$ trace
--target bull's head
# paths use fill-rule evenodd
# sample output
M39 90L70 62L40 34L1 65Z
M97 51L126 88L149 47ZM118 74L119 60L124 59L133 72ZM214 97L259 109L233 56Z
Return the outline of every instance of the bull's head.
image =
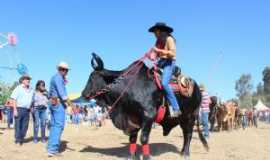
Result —
M91 63L92 67L94 70L90 75L87 83L85 88L84 89L82 93L82 95L84 98L88 98L95 95L98 91L106 86L106 80L105 82L103 74L102 72L104 69L103 61L102 60L97 54L93 53L92 52L92 56Z

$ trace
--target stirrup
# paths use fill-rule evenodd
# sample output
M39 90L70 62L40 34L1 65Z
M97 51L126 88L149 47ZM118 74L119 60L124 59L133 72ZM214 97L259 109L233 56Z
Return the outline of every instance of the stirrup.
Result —
M178 111L173 110L172 106L169 106L170 116L171 118L175 118L180 116L182 114L180 110Z

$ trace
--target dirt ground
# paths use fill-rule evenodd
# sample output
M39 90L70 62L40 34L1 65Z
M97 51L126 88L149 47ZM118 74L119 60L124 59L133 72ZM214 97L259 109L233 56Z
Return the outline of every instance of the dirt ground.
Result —
M37 144L32 143L32 126L29 127L27 138L27 142L22 146L18 146L13 143L14 130L7 130L3 124L0 125L0 160L44 160L49 159L56 160L113 160L126 159L128 148L127 149L128 138L122 132L113 127L110 121L107 121L106 126L98 129L84 125L76 126L70 124L66 126L62 140L62 156L60 157L48 158L46 152L46 144L39 143ZM259 123L259 129L249 128L246 131L241 129L229 132L225 131L220 133L213 133L209 139L210 151L206 152L198 138L197 132L194 134L191 146L191 159L194 160L266 160L270 159L270 124ZM169 160L184 159L180 155L180 151L183 139L180 128L175 128L171 134L167 137L162 137L162 131L160 127L156 127L152 132L150 140L153 158L155 160Z

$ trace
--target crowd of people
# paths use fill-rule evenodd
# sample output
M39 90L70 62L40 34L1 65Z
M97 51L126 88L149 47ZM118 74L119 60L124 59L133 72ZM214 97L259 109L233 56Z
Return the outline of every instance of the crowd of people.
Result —
M214 102L212 102L212 98L215 96L211 97L210 97L204 85L200 84L200 90L202 94L202 101L200 106L199 117L200 124L201 124L204 137L208 139L210 135L210 132L224 130L228 130L241 128L244 130L250 127L253 127L258 128L258 121L260 120L261 122L270 123L270 110L257 110L255 107L251 108L240 108L236 102L230 101L222 103ZM209 127L209 123L210 125L210 130ZM211 120L214 119L214 121Z
M84 124L91 127L97 127L97 128L102 126L105 124L105 120L109 118L108 117L107 111L102 109L98 104L94 103L90 104L92 105L84 105L82 106L78 104L74 104L67 106L66 113L66 123L69 124L79 125L80 124ZM7 125L7 129L13 129L14 127L14 120L13 109L6 102L6 105L1 106L0 109L0 122L8 124ZM43 111L39 111L36 109L31 110L31 114L30 119L32 119L33 123L33 124L38 121L35 120L41 119L41 126L43 128L49 127L50 123L50 111L47 107L46 109L43 113ZM40 125L40 124L36 123L36 127ZM44 125L45 123L45 127L43 127Z
M245 128L250 127L255 126L257 129L258 125L258 121L257 123L258 117L260 112L259 112L254 108L252 109L242 109L240 116L241 116L241 120L242 124L241 124L243 129L247 129Z
M259 112L259 120L263 121L267 123L270 123L270 110L265 111Z
M47 151L49 156L56 156L59 154L59 150L62 134L66 123L79 124L85 122L91 126L99 127L103 125L106 117L100 106L96 102L94 99L90 101L91 106L85 106L75 105L70 102L67 95L66 87L67 81L66 77L69 70L68 64L61 61L57 67L57 72L51 79L48 92L44 80L38 80L33 90L30 85L31 77L27 74L22 75L19 80L19 84L12 92L11 96L4 105L0 107L0 119L3 119L7 124L7 128L11 129L14 128L15 136L14 142L20 146L25 142L25 137L27 132L30 119L33 119L33 142L37 144L40 140L43 143L47 143ZM48 142L45 134L47 127L49 129ZM38 137L39 129L41 134L40 138ZM2 117L2 111L4 114Z
M88 125L92 127L100 127L104 125L105 123L105 119L109 118L106 116L108 115L97 103L96 105L96 101L92 99L90 105L82 105L84 106L76 105L77 104L73 105L67 107L66 121L67 123L79 125L80 124L84 124Z
M33 125L33 142L38 143L40 139L42 143L46 143L47 141L45 133L46 133L46 124L49 124L49 128L50 130L48 138L47 150L49 156L54 156L59 154L59 150L62 132L63 132L65 123L65 108L68 106L67 101L67 94L65 86L67 81L66 80L66 76L68 72L69 68L67 63L61 62L57 67L57 73L52 77L50 82L49 91L46 90L45 82L41 80L37 82L34 90L30 85L31 77L27 74L22 75L19 80L19 84L12 92L11 96L7 101L4 108L5 112L7 116L7 120L8 128L12 127L13 119L14 121L14 130L15 134L14 139L15 144L22 146L25 142L25 138L28 128L30 118L32 113ZM38 135L40 129L41 131L41 137L39 140ZM50 118L48 121L48 116Z

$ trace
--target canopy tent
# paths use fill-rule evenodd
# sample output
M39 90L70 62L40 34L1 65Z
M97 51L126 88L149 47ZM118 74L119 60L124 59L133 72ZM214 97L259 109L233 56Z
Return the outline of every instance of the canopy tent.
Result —
M88 100L82 97L79 97L70 101L75 105L77 105L81 107L87 106L88 107L92 107L96 105L96 101L94 99Z
M94 99L88 100L80 96L82 95L79 93L72 93L68 95L68 97L74 105L77 105L81 107L87 106L88 107L94 106L96 105L96 101Z
M70 93L68 96L68 98L72 101L79 98L81 95L80 93Z
M266 107L261 100L258 100L257 104L253 107L255 108L259 111L269 110L270 108Z

